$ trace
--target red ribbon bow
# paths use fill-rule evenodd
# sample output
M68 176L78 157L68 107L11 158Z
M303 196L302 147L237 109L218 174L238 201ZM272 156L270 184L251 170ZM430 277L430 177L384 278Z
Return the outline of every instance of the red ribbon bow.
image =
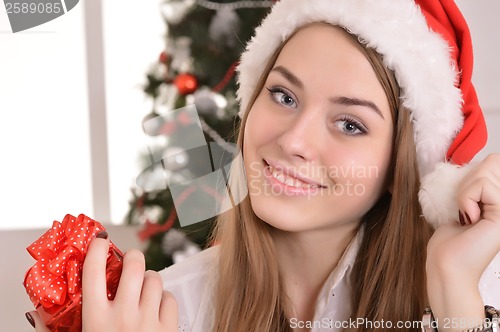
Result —
M72 316L69 320L74 327L75 322L81 323L81 276L83 264L87 251L88 245L98 232L106 230L100 223L82 214L76 218L69 214L64 217L63 222L54 221L52 228L29 246L26 250L38 261L27 272L25 276L24 285L31 300L36 308L42 306L46 313L56 315L61 311L68 312ZM108 287L108 298L113 299L121 272L121 258L124 254L111 242L108 254L108 269L107 273ZM59 325L46 324L50 329ZM108 270L112 264L112 271Z

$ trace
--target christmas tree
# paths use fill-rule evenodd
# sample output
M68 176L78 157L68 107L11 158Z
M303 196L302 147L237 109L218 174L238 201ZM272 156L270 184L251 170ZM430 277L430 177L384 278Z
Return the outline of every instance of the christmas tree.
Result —
M212 229L214 217L182 227L174 201L171 188L166 183L179 183L193 179L207 172L207 158L214 165L214 148L208 157L196 149L185 148L199 145L194 142L202 131L208 146L216 146L226 158L234 152L234 146L229 142L234 142L235 130L239 124L235 72L239 57L247 41L252 37L254 29L267 13L274 1L194 0L166 0L160 7L166 26L165 48L147 72L147 83L143 90L153 101L153 109L144 117L143 126L146 134L152 136L156 143L148 148L148 154L142 157L145 163L141 174L137 180L137 186L131 189L133 196L127 218L128 224L143 224L139 235L142 241L147 241L145 252L147 269L160 270L210 245L209 236ZM188 186L176 195L177 208L187 196L193 202L205 195L218 195L209 188L197 192ZM188 204L195 216L200 208L197 204Z

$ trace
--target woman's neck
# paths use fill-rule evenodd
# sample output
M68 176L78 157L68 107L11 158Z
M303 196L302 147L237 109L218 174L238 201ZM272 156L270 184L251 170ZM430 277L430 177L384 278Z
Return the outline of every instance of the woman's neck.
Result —
M359 223L350 223L330 229L326 229L296 233L277 231L274 235L279 265L284 284L284 289L292 307L286 315L290 318L296 318L302 321L313 319L315 306L320 290L330 274L334 270L348 245L358 229Z

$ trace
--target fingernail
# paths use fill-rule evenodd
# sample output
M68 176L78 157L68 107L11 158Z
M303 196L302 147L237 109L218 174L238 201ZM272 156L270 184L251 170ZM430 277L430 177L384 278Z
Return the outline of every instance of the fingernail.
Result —
M471 219L467 213L465 211L465 214L468 224L472 224Z
M465 224L464 217L461 211L459 211L459 220L461 225L464 226Z
M26 318L30 324L31 324L34 329L35 327L35 323L34 319L30 313L31 312L26 312L25 314Z
M101 232L97 233L96 238L107 239L108 237L108 233L105 231L99 231Z

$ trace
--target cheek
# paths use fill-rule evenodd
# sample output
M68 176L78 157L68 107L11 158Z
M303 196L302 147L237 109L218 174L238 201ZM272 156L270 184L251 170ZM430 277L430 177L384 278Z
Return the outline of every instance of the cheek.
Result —
M337 158L342 157L342 162L335 167L336 175L339 182L344 183L357 184L366 189L366 194L370 193L374 196L379 196L381 192L385 191L384 185L386 184L386 179L391 156L391 151L386 148L381 148L365 145L365 148L354 149L346 149L337 153Z
M278 133L277 126L276 126L279 122L274 118L269 105L263 101L262 92L250 110L244 129L244 150L249 150L256 149L266 144L276 141Z
M268 122L265 118L265 114L259 106L258 98L250 110L246 121L244 129L243 152L243 156L247 174L249 177L252 174L250 166L256 162L258 158L258 149L270 140L268 127L266 127Z

